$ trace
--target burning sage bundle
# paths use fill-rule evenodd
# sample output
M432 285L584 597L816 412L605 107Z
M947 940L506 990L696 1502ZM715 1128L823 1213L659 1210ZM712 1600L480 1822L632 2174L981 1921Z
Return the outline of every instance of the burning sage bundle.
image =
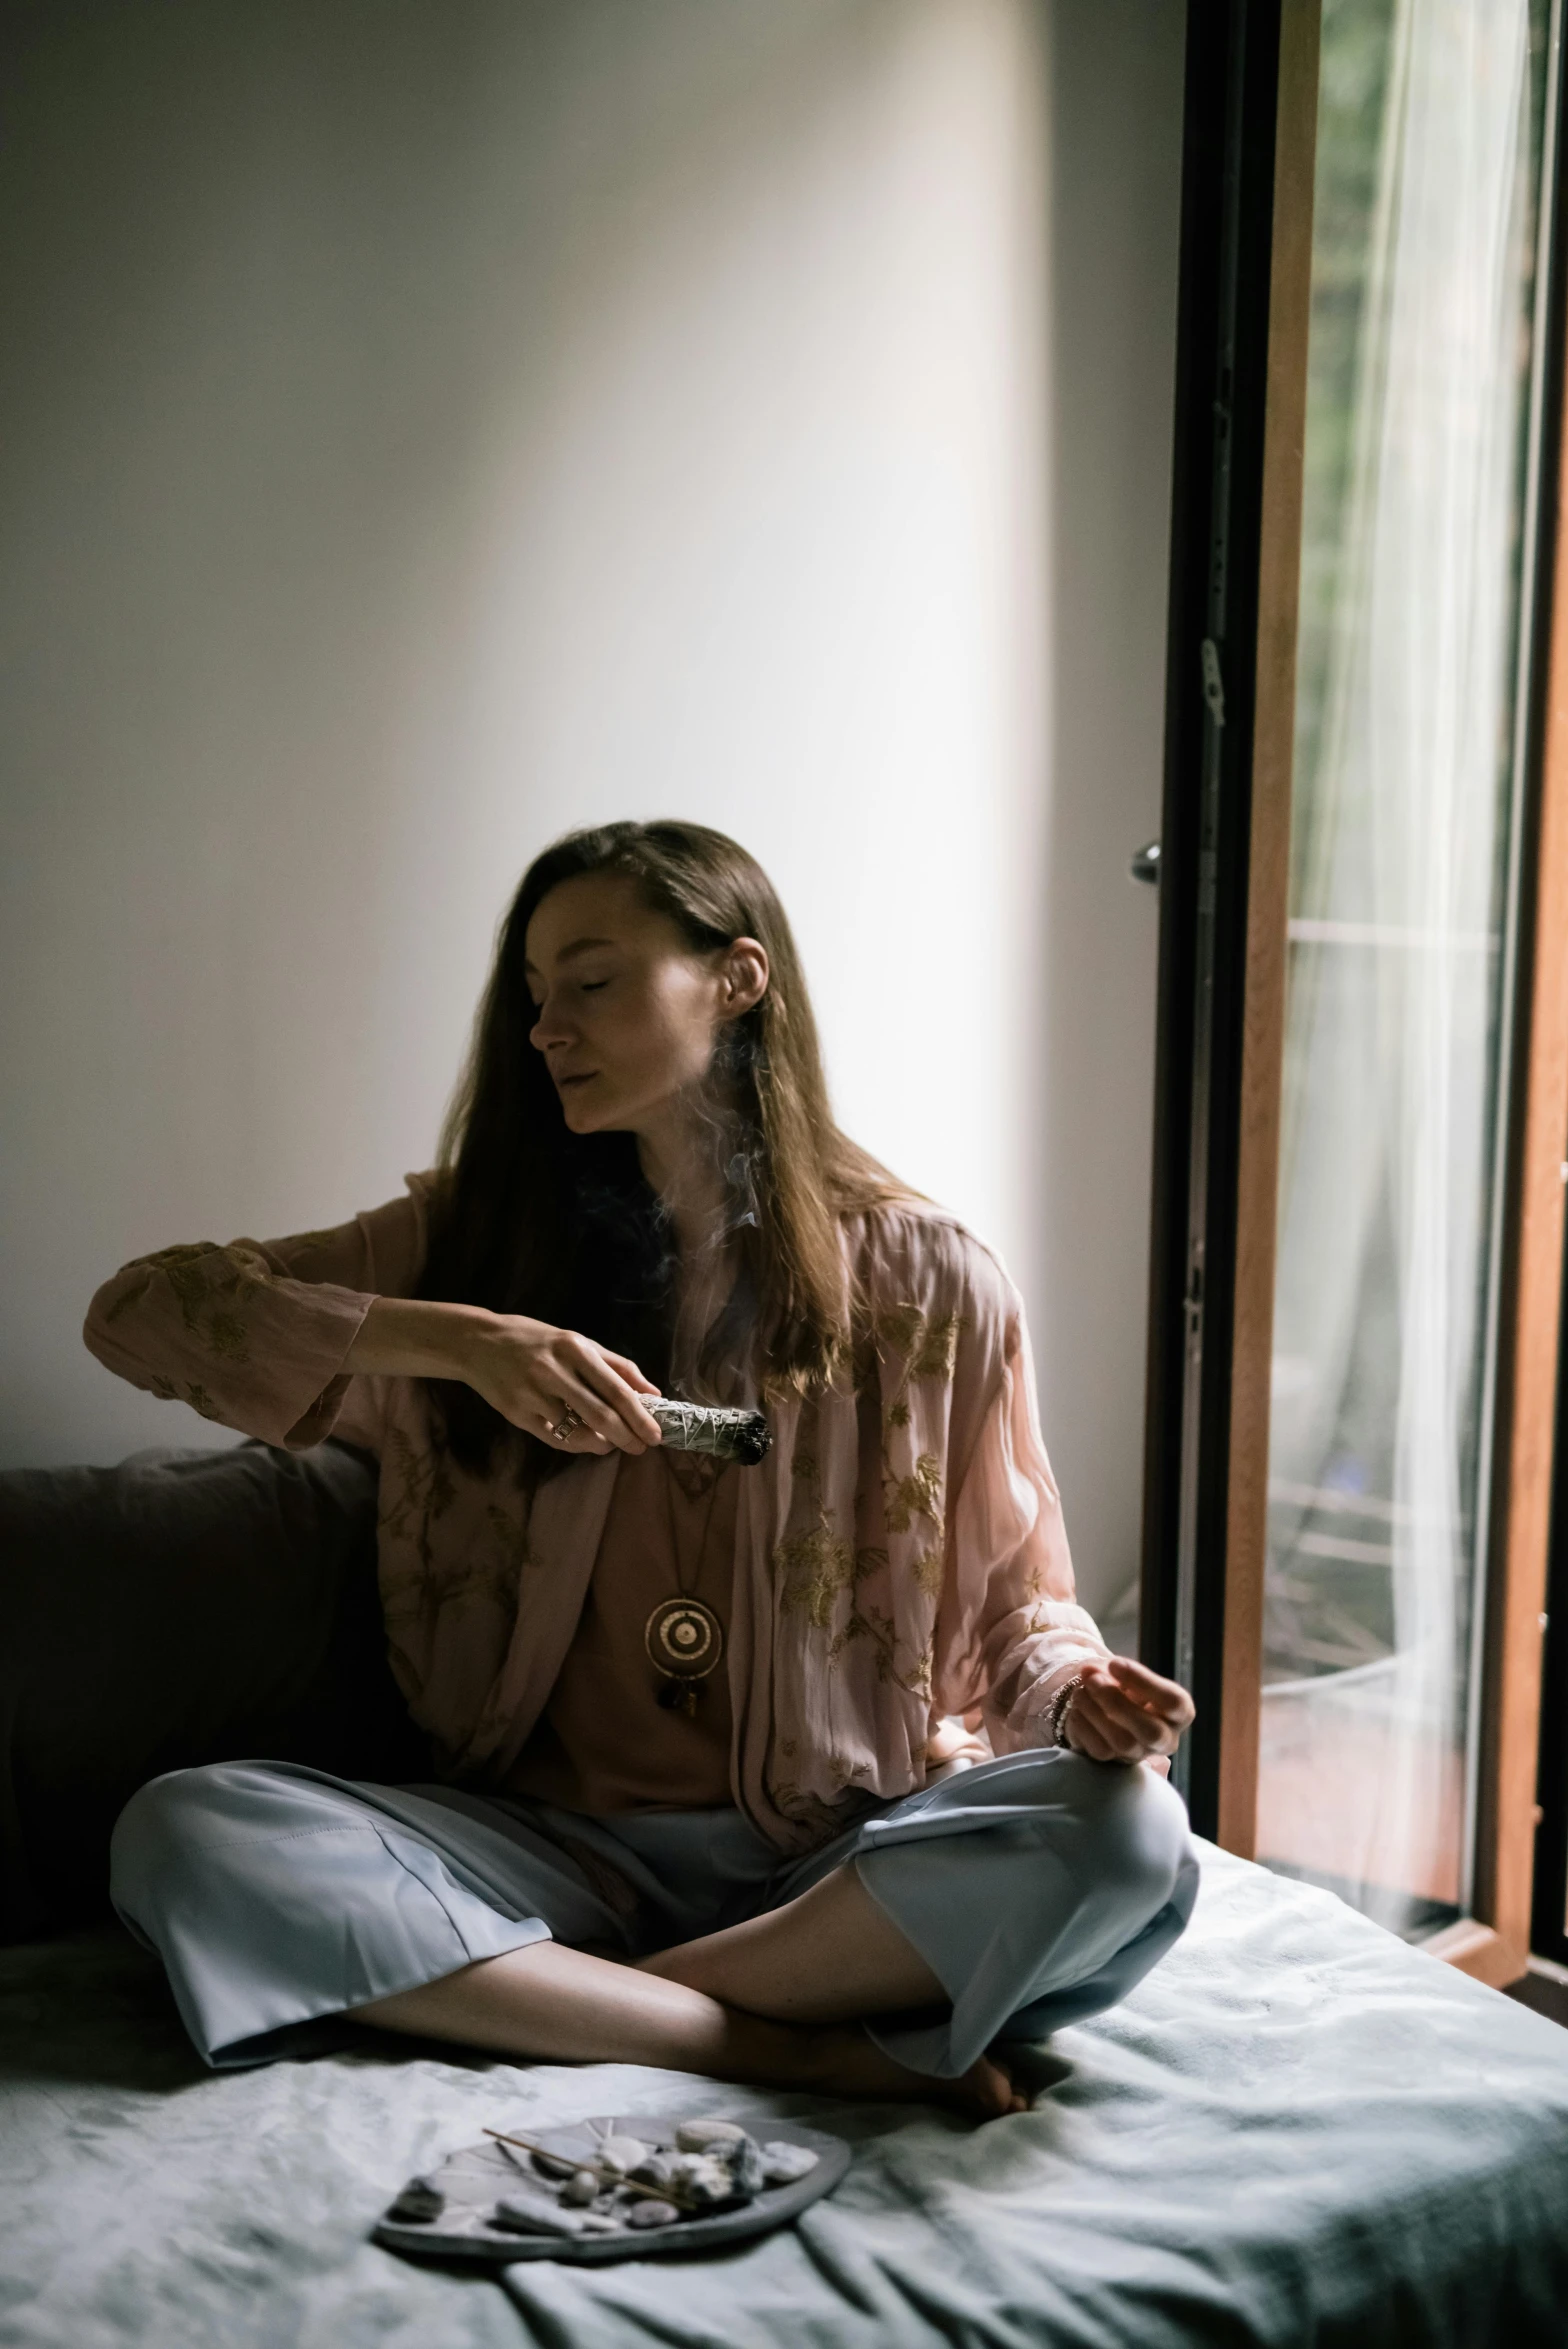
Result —
M654 1399L645 1406L661 1428L664 1443L672 1448L711 1455L750 1466L762 1462L772 1445L772 1432L765 1417L758 1411L706 1407L678 1400Z

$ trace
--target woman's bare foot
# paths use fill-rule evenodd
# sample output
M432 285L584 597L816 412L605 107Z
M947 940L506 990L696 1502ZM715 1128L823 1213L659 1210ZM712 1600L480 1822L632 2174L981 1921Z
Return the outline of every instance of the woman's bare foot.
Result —
M876 2046L858 2022L788 2022L732 2007L694 1987L550 1941L476 1961L450 1975L353 2009L357 2019L379 2028L441 2038L527 2060L634 2063L693 2072L706 2078L773 2088L800 2088L846 2098L875 2097L946 2104L981 2120L1026 2108L1004 2067L984 2057L959 2079L941 2079L911 2071Z
M953 2084L968 2107L976 2108L984 2119L1029 2111L1032 2103L1004 2066L983 2055L961 2080Z
M836 2027L810 2034L809 2085L818 2092L850 2098L866 2096L948 2105L979 2119L991 2119L1029 2110L1029 2101L1001 2064L984 2055L961 2077L941 2078L912 2071L895 2060L856 2027Z

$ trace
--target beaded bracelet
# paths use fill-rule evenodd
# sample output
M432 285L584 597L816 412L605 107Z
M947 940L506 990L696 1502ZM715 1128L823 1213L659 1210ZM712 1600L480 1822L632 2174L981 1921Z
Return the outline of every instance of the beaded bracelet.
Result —
M1069 1675L1054 1693L1047 1710L1048 1741L1051 1745L1065 1747L1064 1731L1066 1723L1083 1685L1084 1673L1081 1669Z

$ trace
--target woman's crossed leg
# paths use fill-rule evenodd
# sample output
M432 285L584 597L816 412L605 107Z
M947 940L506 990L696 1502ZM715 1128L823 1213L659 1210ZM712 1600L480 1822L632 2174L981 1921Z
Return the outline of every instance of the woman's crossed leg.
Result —
M859 2028L863 2018L946 2004L948 1994L847 1864L775 1911L628 1965L551 1941L535 1943L355 2010L357 2020L391 2030L443 2038L543 2060L634 2062L756 2085L803 2087L830 2094L947 2101L988 2118L1026 2107L1002 2065L984 2055L958 2080L937 2080L899 2065Z

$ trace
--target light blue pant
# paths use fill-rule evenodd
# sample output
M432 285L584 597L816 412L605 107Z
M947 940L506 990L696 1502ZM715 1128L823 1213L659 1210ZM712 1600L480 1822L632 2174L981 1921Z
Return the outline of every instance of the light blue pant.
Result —
M1198 1872L1180 1799L1157 1775L1045 1748L1000 1758L874 1810L806 1860L785 1860L736 1809L588 1817L545 1806L434 1788L356 1784L288 1763L234 1762L173 1773L144 1786L121 1813L112 1846L111 1896L128 1927L162 1956L183 2018L202 2056L217 2067L256 2063L321 2044L321 2020L547 1937L645 1954L779 1907L846 1861L946 1988L952 2010L882 2018L872 2035L902 2063L936 2077L960 2076L995 2039L1034 2038L1118 2002L1181 1935L1196 1897Z

